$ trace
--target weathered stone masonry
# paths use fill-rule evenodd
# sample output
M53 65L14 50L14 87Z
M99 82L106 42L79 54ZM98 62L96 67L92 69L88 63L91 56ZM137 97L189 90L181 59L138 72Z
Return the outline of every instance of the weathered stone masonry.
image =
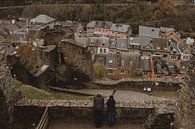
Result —
M20 92L17 92L17 91L13 85L12 84L12 78L11 74L9 70L6 66L6 64L5 60L1 59L0 68L0 90L4 97L6 102L5 101L5 105L1 105L7 107L6 113L8 116L9 121L8 122L9 124L7 125L11 125L11 124L13 121L13 117L14 105L16 101L20 98ZM7 127L10 128L12 127Z
M185 84L182 87L182 88L179 93L180 94L179 99L177 103L177 108L175 118L175 123L176 129L195 129L195 45L192 50L192 55L193 55L189 64L189 68L190 70L188 72L189 77Z
M137 124L145 124L146 128L147 129L160 129L166 126L166 127L170 125L169 123L173 121L172 117L175 110L175 101L173 100L158 100L160 101L144 102L138 102L134 101L128 102L118 102L116 103L117 115L117 121L119 121ZM49 111L50 120L69 120L88 121L92 121L93 119L93 100L41 100L33 99L35 100L27 99L23 98L17 102L15 106L18 108L29 107L48 107ZM164 118L164 123L160 121ZM148 114L153 114L151 115ZM153 123L158 123L156 124ZM154 127L152 128L149 127Z

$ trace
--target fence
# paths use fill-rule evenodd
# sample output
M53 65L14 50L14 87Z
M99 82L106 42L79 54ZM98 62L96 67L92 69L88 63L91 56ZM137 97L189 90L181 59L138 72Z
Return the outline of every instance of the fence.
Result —
M37 127L35 128L38 129L46 129L48 124L49 117L48 113L48 109L47 106L42 116L40 121L39 122Z

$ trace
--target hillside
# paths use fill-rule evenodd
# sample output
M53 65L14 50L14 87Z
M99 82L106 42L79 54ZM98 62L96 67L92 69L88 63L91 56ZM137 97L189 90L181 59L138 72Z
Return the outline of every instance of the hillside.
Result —
M185 36L190 36L194 37L195 26L195 6L187 4L181 5L177 5L171 0L164 0L161 2L154 4L149 4L146 2L140 2L136 3L136 2L128 4L114 4L118 2L124 3L126 0L105 0L109 3L108 1L113 4L42 4L23 6L0 7L0 18L10 19L15 18L23 17L30 18L34 17L40 14L46 14L55 18L59 20L68 20L79 21L85 24L92 20L103 20L129 24L133 27L133 30L135 34L138 32L137 27L140 25L156 26L157 27L163 26L176 28L181 34L185 32ZM89 0L82 0L86 3L89 3ZM78 1L74 0L74 3L78 3ZM50 0L51 3L54 0Z

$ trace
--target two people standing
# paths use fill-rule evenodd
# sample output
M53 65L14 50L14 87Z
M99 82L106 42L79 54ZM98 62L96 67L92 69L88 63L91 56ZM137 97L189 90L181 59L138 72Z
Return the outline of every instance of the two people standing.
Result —
M102 125L104 118L104 98L101 93L98 93L94 98L94 116L95 124L96 128L100 128ZM116 114L115 105L115 101L113 95L111 95L108 100L106 104L107 104L107 118L108 124L109 126L113 126L115 121Z

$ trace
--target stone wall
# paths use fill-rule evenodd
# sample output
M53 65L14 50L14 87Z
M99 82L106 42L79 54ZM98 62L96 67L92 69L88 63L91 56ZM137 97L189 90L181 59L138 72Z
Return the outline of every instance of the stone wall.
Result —
M165 127L167 124L170 125L170 122L174 120L169 116L173 115L173 114L175 110L175 101L167 100L158 100L160 101L152 102L141 102L143 103L137 102L123 102L121 101L116 103L117 115L117 121L132 123L146 124L146 127L155 127L151 129L155 129L160 126L161 127ZM49 111L50 120L72 120L89 121L93 120L93 100L35 100L25 99L25 98L20 100L14 105L18 108L23 107L48 107ZM105 107L105 115L106 113L106 105ZM164 119L162 123L160 119ZM163 126L163 122L167 123ZM153 115L148 115L150 114L155 114ZM153 123L158 123L156 124Z
M76 45L76 43L72 40L66 39L68 40L62 40L58 47L59 47L59 54L60 52L63 56L63 59L67 68L68 65L71 70L72 68L72 73L76 76L78 80L83 81L88 81L93 78L93 69L91 57L90 52L88 52L87 48L85 48L81 46Z
M71 121L69 120L76 121L84 122L89 121L93 121L93 110L92 108L74 107L76 108L58 107L52 107L50 108L49 109L49 119L52 121L60 120L61 121ZM117 114L117 121L120 121L128 123L139 124L144 124L147 117L149 113L153 111L153 109L141 108L122 108L118 107L116 108ZM106 109L104 112L106 118Z
M13 125L14 129L35 129L35 126L37 126L39 122L44 111L44 108L38 107L21 107L19 108L15 108L14 113L14 117L15 119Z
M8 120L10 127L7 128L11 128L11 124L14 120L13 115L14 107L14 103L19 99L21 94L20 93L20 92L16 90L14 86L12 84L12 77L10 72L6 64L6 61L2 58L1 57L0 64L0 88L1 92L3 95L5 99L5 107L7 107L6 111L8 116L9 122Z
M184 85L183 86L179 93L180 95L179 94L179 99L177 103L176 102L177 106L177 109L175 115L175 116L176 122L175 120L176 128L179 129L195 129L195 117L194 110L195 112L195 107L192 102L194 98L190 85L192 84L188 83Z
M170 124L173 120L173 114L175 110L175 101L168 101L162 100L162 101L146 103L130 102L117 102L116 104L117 116L117 122L122 122L136 124L144 124L146 128L147 129L168 129L168 128L172 124ZM24 108L33 107L37 107L41 108L48 107L49 111L49 117L50 121L69 121L92 122L93 120L93 101L91 100L34 100L22 99L15 105L17 109ZM105 117L106 119L106 105L105 107L105 112L104 110Z
M160 90L179 90L181 87L182 81L177 79L178 80L166 79L149 79L145 78L147 79L123 79L116 81L95 81L95 84L98 84L96 85L90 85L90 87L101 88L109 88L126 89L132 88L143 89L145 87L149 87L153 89Z
M189 64L188 65L189 69L188 74L189 77L185 84L182 85L182 88L179 93L179 99L177 103L177 108L175 116L175 125L176 129L195 129L195 46L194 45L192 51L192 55L193 55Z

